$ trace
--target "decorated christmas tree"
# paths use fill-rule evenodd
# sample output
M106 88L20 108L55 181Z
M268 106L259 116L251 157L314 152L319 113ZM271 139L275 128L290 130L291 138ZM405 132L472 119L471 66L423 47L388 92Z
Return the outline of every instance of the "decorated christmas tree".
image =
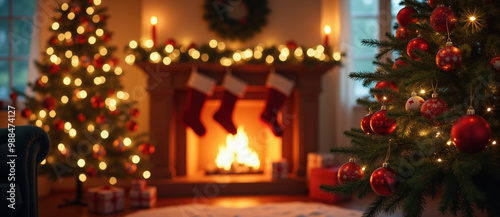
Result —
M358 99L358 103L372 111L361 120L361 129L353 129L344 133L351 138L351 147L333 147L332 152L347 155L352 159L340 168L338 175L340 186L321 186L327 192L347 194L356 193L358 197L363 197L374 191L378 196L365 212L364 216L376 216L382 212L391 213L400 208L404 216L422 216L427 201L439 202L439 213L474 217L481 213L500 217L500 150L496 141L500 135L500 124L497 119L500 114L499 86L500 60L500 1L477 0L407 1L400 3L405 6L398 14L395 35L388 33L384 40L364 40L364 44L380 48L373 63L379 67L375 72L355 72L350 74L351 78L363 81L375 98Z
M41 173L50 174L55 180L67 176L73 176L82 182L91 177L101 176L108 177L112 185L117 179L128 176L149 178L150 173L147 169L150 165L148 161L149 155L154 152L154 146L148 142L144 135L137 135L138 126L136 119L139 113L120 83L120 76L124 73L118 65L118 59L112 55L116 49L107 44L113 35L105 29L107 17L104 13L106 9L99 7L101 0L72 0L67 3L62 3L56 11L51 28L52 36L49 40L46 49L37 65L40 73L39 79L33 84L29 84L35 94L31 97L27 96L26 106L21 113L32 123L46 130L51 138L51 149L47 158L42 162Z

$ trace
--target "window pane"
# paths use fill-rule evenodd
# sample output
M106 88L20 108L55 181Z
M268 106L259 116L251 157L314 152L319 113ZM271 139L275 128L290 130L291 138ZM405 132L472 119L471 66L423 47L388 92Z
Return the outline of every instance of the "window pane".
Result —
M16 16L33 16L34 12L35 4L35 0L14 0L13 11L13 15Z
M9 26L8 21L4 20L0 20L0 57L4 56L4 57L8 55L9 53L9 42L8 38ZM0 0L1 1L3 0Z
M373 72L375 69L375 65L371 62L373 62L373 59L355 59L353 60L354 70L356 72ZM362 85L362 81L355 81L354 84L354 95L356 98L360 97L364 97L369 95L369 88L365 87Z
M13 64L13 88L19 91L24 92L27 84L28 78L28 60L21 60L19 61L14 61Z
M402 1L398 0L392 0L392 4L391 8L392 12L392 15L395 17L400 10L404 7L404 5L400 5L398 4Z
M378 1L376 0L351 0L350 2L351 12L354 16L358 15L372 15L376 16L378 13L379 8Z
M377 39L379 32L379 24L376 18L352 18L351 33L353 45L353 55L368 54L374 54L377 48L365 46L361 44L361 40L366 39Z
M0 61L0 99L7 99L9 94L9 81L8 62L6 61Z
M17 20L13 22L13 52L14 56L28 56L30 51L31 39L32 25L31 21L25 20Z
M0 0L0 16L8 16L9 14L9 0Z

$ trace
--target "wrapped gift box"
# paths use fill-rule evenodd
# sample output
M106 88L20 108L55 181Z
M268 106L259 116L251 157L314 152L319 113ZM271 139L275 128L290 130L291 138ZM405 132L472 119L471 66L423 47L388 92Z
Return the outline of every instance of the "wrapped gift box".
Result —
M310 178L309 183L309 196L311 199L329 203L336 203L349 200L351 199L351 196L344 196L327 193L321 190L320 187L323 184L334 186L339 184L337 175L340 165L335 167L321 168L315 168L311 170Z
M288 172L287 162L284 158L283 160L277 161L272 162L272 178L275 179L286 179L287 177L287 170Z
M144 190L146 187L146 180L142 179L135 179L133 180L132 181L132 186L131 188L135 190Z
M149 186L141 190L131 189L130 194L130 206L133 208L150 208L156 205L157 199L157 188L153 186Z
M308 153L307 158L307 167L306 174L307 180L309 180L310 174L312 169L316 168L320 168L331 167L335 166L334 157L334 155L330 153Z
M88 211L103 214L107 214L116 212L124 210L124 190L121 188L109 186L105 186L101 187L90 188L88 191L88 196L89 200L88 205Z

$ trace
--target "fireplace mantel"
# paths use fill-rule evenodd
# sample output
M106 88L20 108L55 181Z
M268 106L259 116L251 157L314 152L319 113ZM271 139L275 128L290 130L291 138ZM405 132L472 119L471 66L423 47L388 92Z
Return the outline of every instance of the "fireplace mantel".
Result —
M156 151L151 157L153 163L152 174L152 179L169 179L186 175L186 125L181 122L179 112L183 110L187 96L187 88L186 83L194 66L199 72L207 75L217 80L217 85L211 99L217 99L221 98L223 90L220 85L228 68L219 64L211 63L173 63L169 65L158 63L139 62L135 64L143 70L148 76L148 85L147 89L150 95L150 131L156 144ZM242 99L265 99L266 88L265 83L272 66L277 73L295 81L295 89L285 103L286 113L294 115L290 123L285 126L282 141L282 157L289 161L289 172L292 176L299 177L305 176L306 170L306 161L307 153L318 151L318 130L319 94L321 90L321 79L323 74L333 67L329 65L322 65L310 66L299 64L260 65L254 64L235 64L229 68L232 74L246 82L249 86Z

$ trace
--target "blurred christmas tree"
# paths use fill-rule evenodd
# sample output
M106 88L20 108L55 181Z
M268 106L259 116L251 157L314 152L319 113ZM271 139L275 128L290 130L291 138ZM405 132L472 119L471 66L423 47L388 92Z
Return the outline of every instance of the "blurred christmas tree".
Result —
M364 40L364 44L378 47L379 51L374 62L379 68L374 72L358 72L349 74L351 78L363 81L365 86L376 84L370 91L377 99L358 99L358 103L377 113L367 115L361 122L361 129L353 129L344 133L351 138L352 147L336 147L331 151L356 158L357 162L346 163L339 171L338 177L342 186L321 186L326 191L347 194L357 192L359 197L364 197L373 190L379 196L366 211L364 216L375 216L382 212L391 213L400 208L405 216L422 216L427 200L438 198L440 213L475 217L480 211L492 216L500 216L500 150L496 144L500 134L500 124L497 119L500 114L500 105L498 87L500 79L500 1L477 0L411 1L402 1L405 7L398 13L395 36L388 34L385 40ZM391 60L390 55L398 57L396 61Z
M119 60L111 54L117 49L106 45L112 36L105 28L107 16L103 14L106 9L99 7L101 0L73 0L67 3L62 3L56 12L51 28L53 35L48 42L48 46L41 61L36 63L41 74L36 83L29 85L37 95L31 98L27 96L26 108L22 110L22 115L29 119L31 123L43 128L47 131L51 139L52 145L49 155L42 163L40 172L50 174L52 178L59 179L65 176L74 176L83 183L88 177L103 176L109 177L111 185L118 178L129 176L150 178L148 157L154 151L154 147L144 139L144 135L130 135L138 129L138 125L134 119L139 113L120 83L120 76L124 73L117 64Z

